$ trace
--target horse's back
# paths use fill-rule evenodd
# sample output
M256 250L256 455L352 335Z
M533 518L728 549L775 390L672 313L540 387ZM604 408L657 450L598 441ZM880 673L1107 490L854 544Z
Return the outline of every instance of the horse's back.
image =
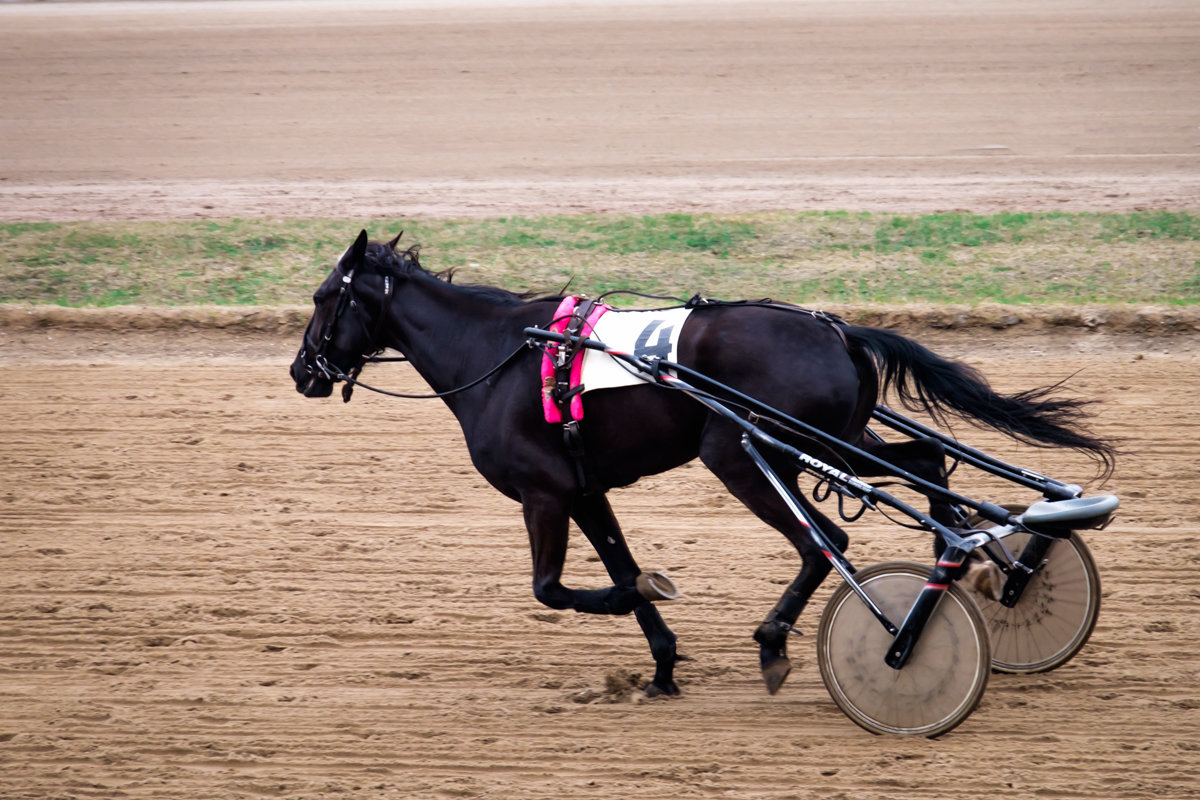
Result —
M803 421L836 434L847 434L861 417L862 404L875 402L874 372L864 372L866 364L853 358L842 335L831 320L796 308L728 305L695 310L683 331L680 344L681 363Z

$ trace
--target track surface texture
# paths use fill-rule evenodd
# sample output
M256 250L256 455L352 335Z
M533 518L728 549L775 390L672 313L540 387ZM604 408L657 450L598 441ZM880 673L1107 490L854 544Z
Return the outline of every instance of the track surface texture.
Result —
M435 10L420 2L243 0L235 2L0 4L0 113L4 134L0 219L286 216L379 216L828 208L908 211L1162 208L1200 206L1200 46L1200 11L1192 0L1015 0L1011 2L828 0L759 3L693 2L672 5L460 2Z
M798 568L795 553L693 464L614 494L613 503L642 566L668 572L685 594L662 609L690 660L677 669L683 697L648 701L631 687L652 668L635 622L550 611L533 601L521 513L473 472L452 416L439 404L357 394L351 404L301 399L286 374L299 334L144 328L131 310L129 327L0 327L0 798L642 798L1200 798L1200 667L1195 398L1200 387L1196 336L1012 328L904 332L980 368L1005 392L1070 377L1067 391L1097 400L1095 430L1122 439L1126 453L1107 487L1124 501L1112 527L1084 535L1102 571L1102 617L1090 642L1071 663L1045 675L993 675L980 708L942 740L873 737L851 724L831 702L819 679L812 640L831 579L804 615L790 649L797 668L777 697L764 693L750 634ZM853 2L554 5L281 2L18 4L0 5L0 220L442 215L841 208L897 211L1182 208L1199 206L1200 11L1193 2ZM930 559L928 538L870 515L849 527L855 563ZM955 432L995 454L1066 479L1085 481L1091 466L1071 453L1030 450L961 425ZM566 576L579 587L607 582L581 535L573 534ZM1002 503L1032 499L1004 485L962 471L953 485ZM365 376L403 391L424 388L407 367L388 365Z
M1128 439L1118 474L1106 488L1124 499L1112 527L1085 535L1103 575L1103 610L1092 640L1076 658L1051 674L993 677L981 705L962 727L937 741L872 737L843 718L820 684L813 647L817 616L835 581L821 589L790 648L798 667L775 698L764 691L750 634L799 567L795 554L696 463L614 494L614 505L643 568L666 570L686 594L662 610L692 660L678 667L682 698L642 702L627 673L653 673L645 644L633 619L584 617L537 606L529 588L529 554L518 507L488 488L472 469L454 419L435 401L399 401L358 392L351 404L301 399L286 378L292 340L8 330L0 350L2 481L0 749L4 797L559 797L836 797L967 796L1176 798L1197 796L1200 691L1195 574L1200 558L1193 444L1200 358L1191 337L944 335L924 340L985 370L1005 391L1072 375L1071 391L1100 400L1096 430ZM855 563L931 559L928 538L869 516L849 527ZM1068 454L1027 450L962 426L963 439L1052 475L1084 479L1091 467ZM586 541L575 532L566 564L570 584L597 587L607 582ZM962 474L954 486L1002 502L1031 500L1025 493ZM421 392L421 381L402 366L378 366L372 377L389 386Z

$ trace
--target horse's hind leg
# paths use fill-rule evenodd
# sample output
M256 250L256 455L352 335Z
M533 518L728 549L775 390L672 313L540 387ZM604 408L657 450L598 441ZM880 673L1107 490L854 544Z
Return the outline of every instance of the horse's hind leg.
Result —
M881 442L865 436L857 447L897 468L944 489L948 487L948 478L945 449L941 443L931 438L923 438L894 443ZM946 498L932 493L928 498L930 515L933 520L948 527L955 527L961 523L959 512ZM871 477L892 475L896 473L848 453L845 458L851 472L861 477Z
M948 488L945 447L933 438L923 438L894 443L885 443L866 437L859 447L897 467L942 488ZM975 551L954 577L959 579L965 575L977 591L998 600L1003 580L1002 573L994 563ZM965 524L965 513L942 496L930 495L929 500L930 517L935 521L947 527L959 527ZM847 459L853 471L861 477L869 477L894 474L867 461L852 456ZM946 546L940 535L935 535L933 541L934 557L939 559Z
M791 663L787 655L787 637L811 596L829 573L831 566L805 525L799 521L763 475L742 450L737 437L726 434L707 436L701 447L700 457L707 467L721 480L728 490L762 520L785 535L797 550L802 562L800 571L753 636L760 646L760 668L769 693L776 694L791 670ZM838 550L844 550L849 542L845 533L814 508L811 503L797 494L796 498L805 511ZM785 464L774 464L786 485L793 485L798 472Z
M790 532L778 526L797 549L802 559L801 569L764 621L755 632L754 639L760 644L760 665L769 693L776 694L791 669L791 663L787 656L787 638L800 614L806 606L811 596L825 579L832 567L828 559L814 542L807 529L798 529L794 526ZM803 498L797 497L808 516L827 537L837 550L844 551L850 541L844 532Z
M616 586L632 586L641 572L632 555L609 503L604 495L595 494L578 497L573 507L572 517L593 546ZM673 678L673 671L677 659L676 636L667 626L653 603L644 602L634 607L634 613L648 641L656 667L654 679L645 691L651 696L680 694Z

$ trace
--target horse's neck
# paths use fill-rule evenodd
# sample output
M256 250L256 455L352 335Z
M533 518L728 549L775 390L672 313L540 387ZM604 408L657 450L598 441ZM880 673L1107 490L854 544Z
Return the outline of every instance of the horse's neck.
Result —
M523 337L520 327L515 326L512 336L505 336L501 320L513 309L496 299L460 288L434 278L413 276L395 296L391 309L391 327L397 339L389 345L401 351L435 391L446 391L473 380L504 358Z

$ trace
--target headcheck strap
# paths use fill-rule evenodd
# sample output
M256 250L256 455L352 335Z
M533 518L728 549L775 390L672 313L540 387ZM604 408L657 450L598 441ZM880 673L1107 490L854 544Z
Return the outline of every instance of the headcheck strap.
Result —
M389 314L394 292L394 285L393 276L384 273L384 297L374 324L369 344L376 353L384 349L379 344ZM354 384L353 382L348 381L343 384L341 391L343 402L348 403L352 397ZM356 380L370 357L370 355L352 369L350 374L351 380ZM348 283L347 276L342 279Z

